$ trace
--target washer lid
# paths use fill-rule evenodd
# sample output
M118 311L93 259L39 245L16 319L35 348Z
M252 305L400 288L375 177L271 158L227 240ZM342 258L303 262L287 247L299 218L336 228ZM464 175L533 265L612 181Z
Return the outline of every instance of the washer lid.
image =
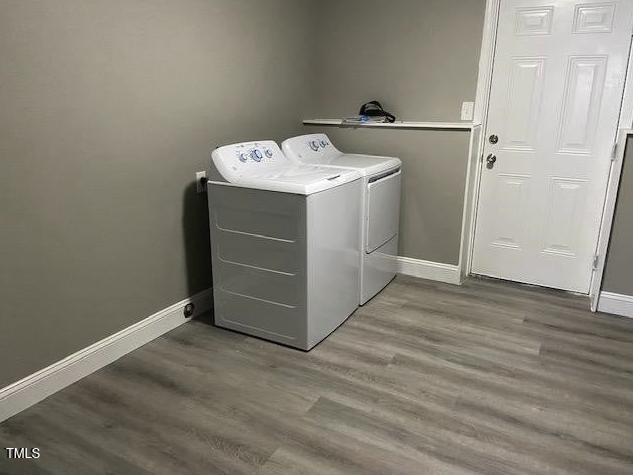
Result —
M218 180L211 183L232 185L266 190L308 195L341 185L360 178L361 174L357 171L352 170L302 164L290 160L284 155L275 142L271 141L259 141L234 144L220 147L212 151L212 162L223 181Z
M362 175L357 171L341 168L304 165L293 165L293 166L267 170L263 173L244 177L234 184L265 190L307 195L326 190L359 179Z
M349 168L357 170L364 176L373 175L387 171L401 166L401 160L394 157L389 157L359 154L345 154L339 151L331 142L326 134L310 134L287 139L282 144L283 153L291 160L298 163Z

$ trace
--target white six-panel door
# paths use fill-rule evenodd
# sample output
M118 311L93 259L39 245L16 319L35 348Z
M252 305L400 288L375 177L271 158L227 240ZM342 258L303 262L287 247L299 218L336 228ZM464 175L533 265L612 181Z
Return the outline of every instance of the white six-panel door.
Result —
M472 271L478 274L586 293L589 289L593 263L624 85L633 23L633 0L597 0L586 2L575 0L502 0L500 11L484 152Z

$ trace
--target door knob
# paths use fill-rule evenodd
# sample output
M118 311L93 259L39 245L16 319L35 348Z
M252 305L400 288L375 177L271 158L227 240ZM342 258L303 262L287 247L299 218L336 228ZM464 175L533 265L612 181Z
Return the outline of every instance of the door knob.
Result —
M488 169L492 169L497 159L497 157L493 154L492 153L488 155L486 159L487 167Z

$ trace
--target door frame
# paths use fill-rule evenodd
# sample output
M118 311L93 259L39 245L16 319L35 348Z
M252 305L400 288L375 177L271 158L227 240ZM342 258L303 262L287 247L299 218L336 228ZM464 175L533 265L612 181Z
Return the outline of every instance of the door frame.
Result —
M477 82L473 126L481 129L478 143L472 143L468 159L468 169L473 169L472 183L467 183L467 190L471 190L473 198L470 204L470 223L466 240L466 274L471 275L474 250L474 242L483 166L483 156L487 126L489 105L498 28L499 13L502 0L486 0L486 4ZM596 311L598 303L615 208L623 162L623 156L627 137L633 133L633 73L633 30L629 53L629 58L618 124L614 132L614 150L608 186L605 197L598 240L596 244L597 265L593 268L590 290L591 311ZM479 163L472 163L473 159Z
M617 136L617 140L612 158L612 165L609 176L608 187L605 201L596 254L598 258L593 274L590 289L590 295L591 309L594 313L598 307L601 289L607 257L609 243L612 230L617 198L624 159L627 138L633 134L633 129L619 128ZM629 71L627 71L627 77L630 70L631 62L629 64Z

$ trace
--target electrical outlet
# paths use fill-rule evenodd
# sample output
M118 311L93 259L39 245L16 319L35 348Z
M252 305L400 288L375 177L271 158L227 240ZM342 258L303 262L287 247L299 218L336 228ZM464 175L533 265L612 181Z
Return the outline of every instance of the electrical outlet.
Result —
M206 171L200 171L195 173L197 188L197 193L202 193L206 191L206 181L207 175Z
M461 114L461 120L466 121L471 121L473 120L474 110L474 102L464 102L462 103Z

